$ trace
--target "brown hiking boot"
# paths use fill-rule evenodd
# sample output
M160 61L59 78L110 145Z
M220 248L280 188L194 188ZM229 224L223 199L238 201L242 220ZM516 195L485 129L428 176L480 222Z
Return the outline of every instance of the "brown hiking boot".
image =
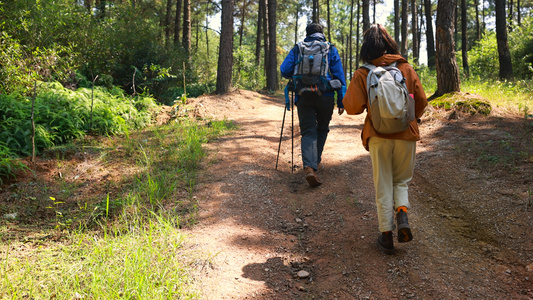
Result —
M304 170L305 174L305 178L311 187L315 187L321 185L322 183L316 174L316 172L313 168L309 167L305 167Z
M377 240L377 244L381 251L385 254L394 254L395 252L394 246L393 243L393 236L392 231L388 231L390 232L384 232L379 236Z
M396 216L397 221L398 233L398 242L402 243L411 241L413 238L410 227L408 223L407 213L403 211L399 211Z

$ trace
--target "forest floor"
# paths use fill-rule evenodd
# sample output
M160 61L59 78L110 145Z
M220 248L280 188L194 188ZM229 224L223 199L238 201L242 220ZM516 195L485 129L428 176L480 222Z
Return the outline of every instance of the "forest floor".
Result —
M364 116L333 115L323 158L325 169L318 173L324 184L310 189L302 173L297 113L294 114L294 147L291 146L291 111L286 114L278 168L275 168L283 116L283 100L280 96L239 90L224 96L208 95L188 100L194 117L232 120L238 127L234 132L206 144L210 154L203 164L193 196L198 202L196 224L182 229L187 235L187 247L205 261L193 270L194 280L204 299L533 299L533 140L530 124L521 116L496 107L490 116L470 115L428 107L420 125L422 141L418 142L414 177L409 186L411 207L408 214L414 238L410 243L395 243L397 253L385 256L376 246L377 220L370 156L362 146L360 137ZM95 193L98 186L104 189L108 177L118 176L121 168L109 169L90 174L92 185L76 192L79 199ZM62 174L56 163L47 163L43 160L36 174L50 182ZM77 165L76 170L91 165L91 160L75 156L61 162L63 168L68 164ZM0 208L9 206L11 186L24 183L10 183L0 189ZM291 172L291 147L294 153L295 171Z

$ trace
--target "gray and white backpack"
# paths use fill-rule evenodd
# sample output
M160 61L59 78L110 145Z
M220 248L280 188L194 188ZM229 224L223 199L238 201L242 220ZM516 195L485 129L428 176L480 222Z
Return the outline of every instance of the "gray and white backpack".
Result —
M331 46L329 42L315 41L309 42L301 42L297 43L298 51L298 60L295 67L293 76L296 92L301 95L305 93L314 93L321 95L329 90L329 84L327 78L327 74L329 71L329 62L328 55Z
M366 63L361 66L369 70L367 78L367 87L369 99L369 107L372 124L374 128L378 133L385 134L397 133L406 130L415 118L415 103L413 98L408 92L402 72L396 66L396 62L388 66L376 66L370 63Z

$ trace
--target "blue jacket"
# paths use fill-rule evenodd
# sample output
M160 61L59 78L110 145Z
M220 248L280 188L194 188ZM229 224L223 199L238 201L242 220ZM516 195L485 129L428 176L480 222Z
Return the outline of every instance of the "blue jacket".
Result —
M328 80L335 79L340 79L342 86L342 90L337 91L337 106L340 108L344 108L342 101L344 97L344 93L346 90L346 83L343 68L340 57L336 47L331 47L328 55L329 61L329 67L330 71L327 75ZM281 75L285 78L289 79L293 77L295 65L298 60L298 47L295 45L280 66ZM306 42L317 40L325 42L326 40L325 36L321 33L315 33L307 37L303 40ZM324 95L326 95L334 97L335 92L329 92ZM297 102L299 98L299 94L296 94L295 102Z

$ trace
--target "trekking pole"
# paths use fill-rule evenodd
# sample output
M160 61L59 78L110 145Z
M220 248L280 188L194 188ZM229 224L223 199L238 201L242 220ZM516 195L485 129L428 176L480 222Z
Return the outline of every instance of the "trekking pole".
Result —
M286 106L284 106L284 111L282 125L281 130L279 143L278 148L277 158L276 161L276 165L275 169L277 170L279 157L281 144L283 133L284 124L285 120L286 112Z
M294 91L291 91L291 117L292 121L291 130L291 173L294 173Z

